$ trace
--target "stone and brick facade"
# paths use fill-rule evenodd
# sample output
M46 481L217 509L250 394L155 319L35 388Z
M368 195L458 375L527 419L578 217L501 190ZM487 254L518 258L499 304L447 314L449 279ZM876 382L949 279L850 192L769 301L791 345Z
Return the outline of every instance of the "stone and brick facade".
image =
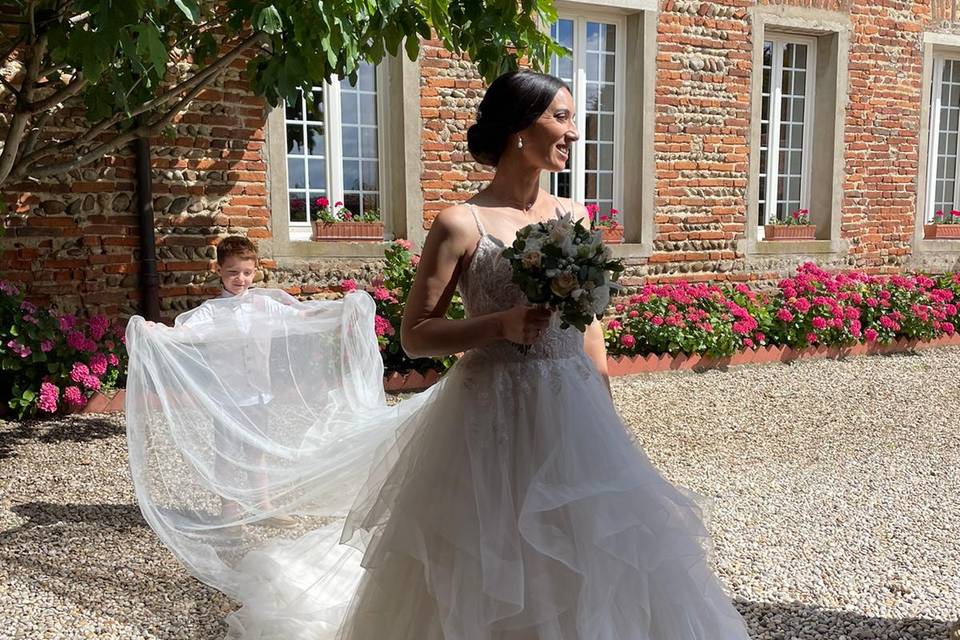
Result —
M637 1L654 16L655 38L653 90L653 199L648 236L623 250L630 263L628 283L654 278L770 280L810 258L827 267L854 267L881 273L919 268L940 271L960 269L960 242L925 246L917 235L918 197L926 154L923 100L930 73L925 68L924 43L929 34L954 33L957 8L944 0L659 0ZM838 235L826 246L802 245L791 249L758 251L747 239L755 81L755 12L782 10L795 22L809 13L812 26L824 18L848 26L849 46L844 50L847 91L839 118L842 141ZM239 63L199 97L177 123L175 137L152 140L154 201L163 312L171 317L214 291L213 243L224 234L244 234L270 247L275 234L269 173L267 106L247 91ZM0 275L25 284L31 296L69 308L83 307L122 315L138 312L138 241L131 152L40 185L26 184L8 188L4 196L24 218L12 220L0 242ZM491 175L470 160L465 135L484 87L469 63L445 51L438 42L424 41L419 60L420 165L402 188L419 192L424 227L445 206L465 199ZM267 250L263 256L265 282L304 295L323 295L342 277L372 278L377 272L376 256L285 254ZM397 227L397 236L412 235Z

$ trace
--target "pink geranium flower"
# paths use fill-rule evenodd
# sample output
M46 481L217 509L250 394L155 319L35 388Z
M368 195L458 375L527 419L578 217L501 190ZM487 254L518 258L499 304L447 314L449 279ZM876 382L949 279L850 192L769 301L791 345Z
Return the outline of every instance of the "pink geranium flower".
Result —
M340 282L339 286L341 291L345 293L353 291L357 289L357 285L355 281L351 279L345 279Z
M623 346L628 348L632 348L636 345L636 340L634 336L630 334L625 334L620 337L620 341Z

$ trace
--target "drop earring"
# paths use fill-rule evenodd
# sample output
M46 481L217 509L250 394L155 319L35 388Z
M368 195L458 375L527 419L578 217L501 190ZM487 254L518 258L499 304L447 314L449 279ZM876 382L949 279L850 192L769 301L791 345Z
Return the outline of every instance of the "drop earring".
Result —
M518 136L517 148L520 150L524 149L523 148L523 143L522 138Z

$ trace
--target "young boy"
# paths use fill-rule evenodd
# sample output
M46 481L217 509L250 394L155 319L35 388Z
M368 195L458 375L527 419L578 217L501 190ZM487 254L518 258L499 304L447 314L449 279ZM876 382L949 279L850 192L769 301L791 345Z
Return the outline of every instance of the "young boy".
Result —
M247 492L259 511L270 512L275 509L268 491L269 483L264 447L270 442L268 403L272 400L270 374L270 332L251 325L251 315L267 309L281 313L297 312L267 297L246 298L258 265L258 256L254 244L245 237L227 236L217 245L217 264L222 286L219 296L178 317L175 326L189 329L196 337L220 332L221 346L210 356L215 365L215 378L203 392L218 407L214 419L214 480L228 491L239 487ZM221 518L226 525L236 524L247 516L241 504L231 499L221 497ZM296 520L284 514L256 520L255 524L283 527L296 525ZM242 298L235 304L225 304L222 299ZM230 330L228 340L221 332Z

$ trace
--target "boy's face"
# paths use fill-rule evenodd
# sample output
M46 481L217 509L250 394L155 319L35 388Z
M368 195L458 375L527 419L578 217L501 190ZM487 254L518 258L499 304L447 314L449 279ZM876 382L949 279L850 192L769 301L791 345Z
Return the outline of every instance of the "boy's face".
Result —
M229 256L224 260L223 264L219 266L219 271L222 283L225 290L234 295L239 295L245 292L252 284L256 268L256 259L252 258L244 258L236 256Z

